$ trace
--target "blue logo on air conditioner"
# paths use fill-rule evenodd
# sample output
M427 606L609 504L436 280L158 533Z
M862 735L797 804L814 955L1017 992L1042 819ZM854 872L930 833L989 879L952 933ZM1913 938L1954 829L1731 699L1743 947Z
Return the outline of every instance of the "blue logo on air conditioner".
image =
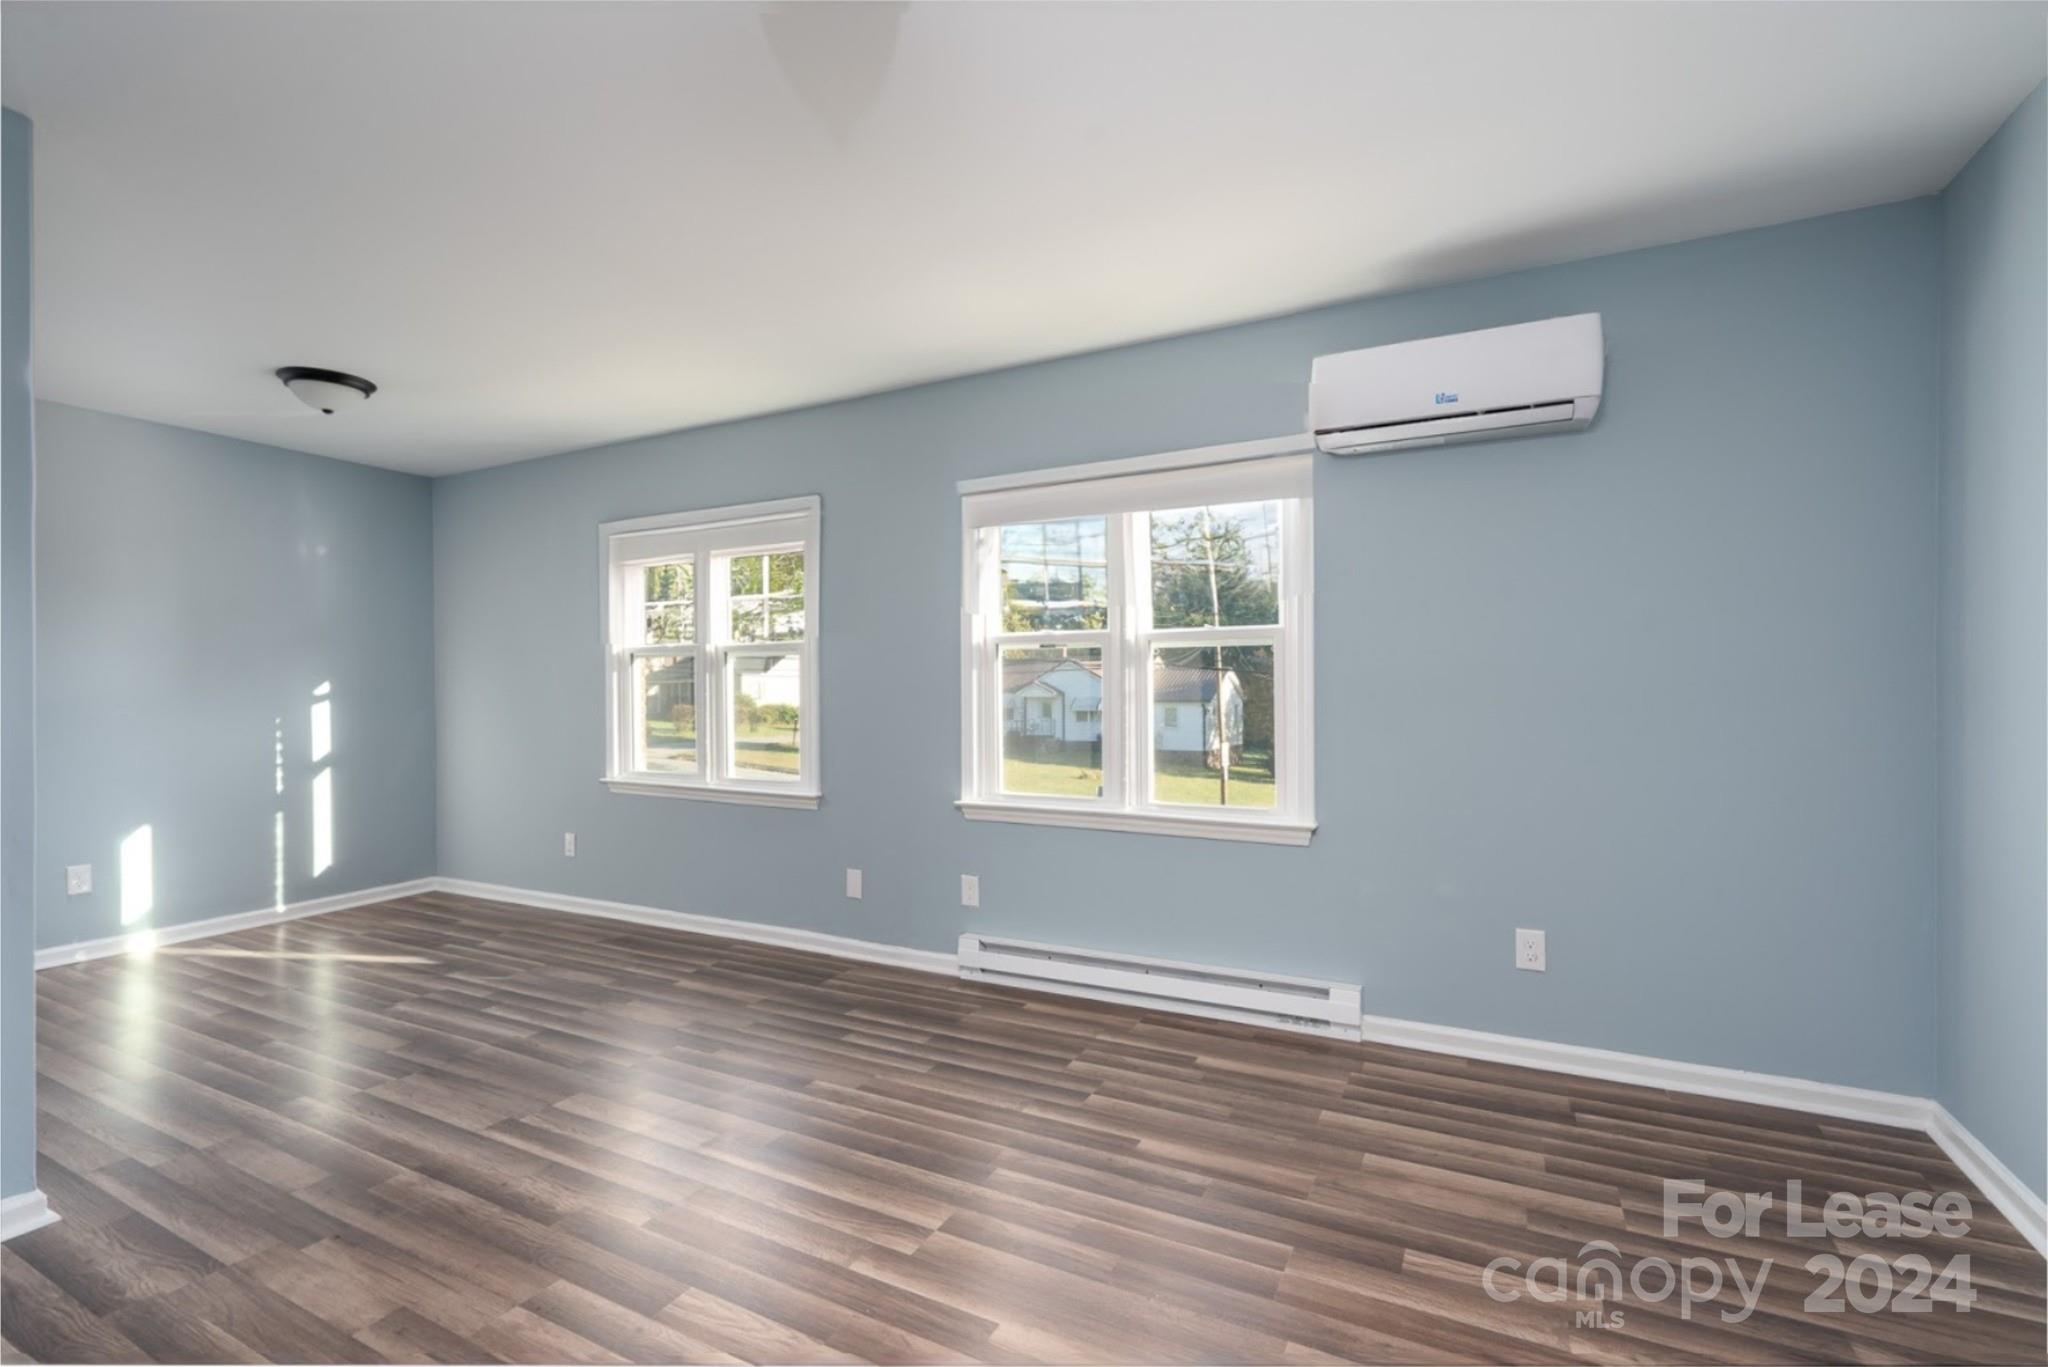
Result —
M1454 392L1448 392L1438 391L1434 397L1434 404L1441 405L1459 402L1459 396Z

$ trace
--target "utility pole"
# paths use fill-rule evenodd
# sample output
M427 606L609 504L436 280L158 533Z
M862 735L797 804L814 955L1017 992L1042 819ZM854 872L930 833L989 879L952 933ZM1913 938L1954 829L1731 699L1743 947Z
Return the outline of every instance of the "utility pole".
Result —
M1215 698L1214 705L1219 747L1219 805L1228 806L1231 756L1223 683L1225 676L1225 648L1219 643L1215 648L1214 688ZM1211 627L1220 627L1220 597L1217 577L1215 536L1209 507L1205 506L1201 509L1202 531L1211 607Z

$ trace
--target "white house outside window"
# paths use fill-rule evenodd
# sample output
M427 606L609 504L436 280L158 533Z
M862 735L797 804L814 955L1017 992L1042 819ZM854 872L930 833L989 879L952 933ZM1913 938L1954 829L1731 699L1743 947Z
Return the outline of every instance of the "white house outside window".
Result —
M1293 442L1256 444L964 484L965 572L962 810L970 817L1300 844L1314 831L1311 726L1311 463Z
M808 498L615 522L600 527L604 596L607 728L604 781L615 790L771 805L815 807L819 801L817 616L820 501Z

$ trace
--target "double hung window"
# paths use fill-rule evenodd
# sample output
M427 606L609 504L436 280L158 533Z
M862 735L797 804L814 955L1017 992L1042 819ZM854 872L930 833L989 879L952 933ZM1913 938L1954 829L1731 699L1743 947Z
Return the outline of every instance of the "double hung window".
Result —
M1313 829L1310 680L1311 464L1306 454L1130 470L1157 462L1118 462L1092 479L1084 470L1002 488L964 486L965 562L962 810L975 818L1306 844Z
M605 524L600 530L605 579L607 749L604 780L616 790L814 808L819 800L817 619L820 504L815 497Z

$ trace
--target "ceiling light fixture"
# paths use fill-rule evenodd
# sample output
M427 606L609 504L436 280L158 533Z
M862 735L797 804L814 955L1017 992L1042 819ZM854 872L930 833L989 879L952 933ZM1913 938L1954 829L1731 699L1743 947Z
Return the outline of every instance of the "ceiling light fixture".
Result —
M358 376L327 369L288 365L277 370L276 376L294 396L311 408L330 416L342 408L360 404L377 391L375 384Z

